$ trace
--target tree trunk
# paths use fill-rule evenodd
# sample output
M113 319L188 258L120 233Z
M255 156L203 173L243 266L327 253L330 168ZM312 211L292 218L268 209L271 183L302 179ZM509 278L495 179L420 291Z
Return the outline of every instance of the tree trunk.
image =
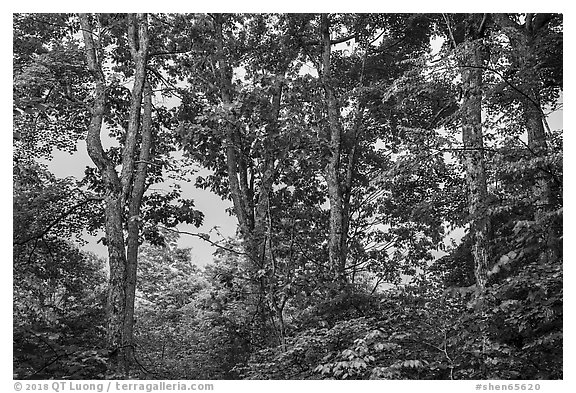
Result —
M489 219L487 211L487 187L484 157L484 149L481 110L483 81L482 80L484 55L481 41L482 29L485 23L485 15L480 23L472 14L467 20L466 33L461 61L463 102L462 107L462 137L464 148L464 161L468 191L468 206L470 217L470 232L473 238L473 245L472 252L474 257L476 282L480 291L486 287L489 258Z
M242 188L240 184L238 166L238 154L241 154L241 150L236 144L237 142L235 126L232 118L228 124L225 124L225 136L224 140L225 146L229 187L235 213L238 220L241 234L244 239L248 238L253 227L253 223L250 219L251 214L248 211L248 206L247 195L242 194ZM224 108L230 110L232 106L232 82L231 84L232 72L227 61L224 49L223 24L223 15L215 15L216 54L218 65L220 94Z
M276 312L268 299L273 296L275 290L272 286L271 274L275 269L269 269L271 262L271 233L266 231L270 219L269 214L269 201L272 188L278 173L278 166L275 162L280 162L288 151L287 147L278 156L267 155L261 168L257 168L261 174L261 181L258 189L255 193L252 183L249 179L249 163L243 150L241 134L231 113L225 128L224 139L229 186L235 214L238 220L241 236L244 242L244 249L253 267L258 270L258 304L261 321L265 321L268 314L272 318L277 318L283 324L283 317ZM225 55L223 30L224 16L215 14L214 20L215 24L216 54L219 72L218 76L221 97L224 108L231 109L233 105L232 70ZM278 132L278 119L280 112L282 89L281 83L272 90L272 107L268 129L270 134ZM257 334L266 336L265 329ZM283 337L279 337L279 341L283 342Z
M102 71L102 51L95 43L93 39L93 27L88 14L80 14L79 17L84 39L85 51L88 67L95 80L94 97L91 113L91 119L87 134L87 152L101 174L106 188L105 203L105 230L107 242L110 272L106 309L107 313L106 332L106 343L111 352L117 351L123 347L122 333L125 310L125 295L123 289L123 284L125 279L124 268L126 262L125 255L122 218L121 184L112 162L107 158L103 149L100 137L106 102L104 75Z
M329 149L330 153L324 173L327 182L330 207L330 228L328 248L331 272L334 281L340 286L345 286L346 282L345 268L346 260L346 240L347 236L343 192L340 179L340 165L342 149L342 128L337 100L331 82L331 51L329 18L327 14L321 14L322 54L322 66L321 79L325 95L329 129Z
M123 336L125 343L131 343L127 348L126 357L132 361L134 356L133 339L135 295L137 280L137 272L139 241L139 237L141 225L140 213L142 198L146 188L147 169L149 160L152 141L152 127L151 122L152 102L151 98L152 94L152 90L150 85L147 81L145 84L144 103L144 114L142 122L142 132L139 158L134 177L133 186L128 209L126 261L126 308L124 318Z
M520 48L521 52L520 66L525 82L522 87L527 97L522 97L521 103L527 132L528 148L535 158L543 158L549 153L544 121L544 115L541 104L539 78L536 70L539 60L536 53L535 38L539 29L543 28L550 19L550 15L535 15L528 12L523 30L523 41ZM544 222L546 214L552 210L554 205L552 180L549 174L540 168L537 168L534 174L534 182L532 188L535 201L535 212L534 219L538 222ZM557 258L557 240L559 236L554 224L550 224L544 242L548 247L547 251L541 257L546 260Z
M88 154L101 174L105 187L105 231L108 250L110 273L107 302L106 344L111 353L118 371L129 373L134 364L133 327L134 323L134 305L139 227L139 215L142 195L145 187L146 168L139 165L135 180L134 178L135 153L140 125L140 116L143 86L145 82L148 45L146 14L128 15L128 36L135 66L134 85L132 92L128 129L122 156L122 173L119 177L113 163L107 156L102 146L100 134L106 107L105 79L102 69L104 53L101 47L95 44L92 24L87 14L79 14L85 46L85 53L88 67L95 80L95 96L92 106L92 113L86 141ZM140 158L142 162L148 161L148 154L150 150L150 121L151 99L148 93L146 100L146 117L144 121ZM128 235L125 243L124 232L124 214L126 204L129 208Z
M132 186L132 179L134 175L135 157L136 148L138 143L137 137L140 130L140 117L143 95L143 91L146 78L146 67L148 55L148 49L149 43L147 18L146 14L130 14L127 16L128 28L128 41L132 59L134 63L134 82L131 93L131 97L127 131L122 154L122 168L120 177L122 186L123 204L129 197L130 189Z
M105 229L108 252L110 275L108 286L107 307L107 328L106 337L107 347L115 354L120 367L125 368L126 364L125 359L127 345L132 343L127 343L124 335L125 327L125 316L127 311L126 284L127 279L125 245L124 241L121 194L118 190L117 192L111 192L105 198Z

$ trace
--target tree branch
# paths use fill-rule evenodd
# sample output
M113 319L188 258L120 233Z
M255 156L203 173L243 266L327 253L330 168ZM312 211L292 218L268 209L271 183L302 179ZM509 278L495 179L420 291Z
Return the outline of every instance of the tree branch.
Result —
M140 129L140 121L144 87L146 79L146 68L149 44L147 14L131 14L127 16L129 25L128 29L128 33L132 58L135 66L134 71L134 85L132 89L131 96L129 114L124 147L122 153L122 166L120 178L122 193L121 205L124 206L129 197L130 189L135 173L135 153L138 142L137 139Z
M107 158L103 148L100 134L106 109L106 95L105 78L102 68L102 57L98 55L94 40L92 26L88 14L79 14L79 18L85 46L84 50L88 68L95 80L94 99L91 111L91 117L86 138L87 153L98 169L103 178L106 185L111 189L120 189L120 181L113 163Z
M442 15L446 24L448 31L451 43L452 43L452 47L455 49L457 46L457 44L454 36L452 30L450 23L446 15L447 14L442 13Z
M356 33L339 38L335 39L329 41L330 45L334 45L346 42L357 37ZM310 46L319 45L322 43L318 40L310 40L305 42L304 41L304 46Z
M486 27L486 25L489 13L484 13L483 16L482 20L478 28L478 35L481 37Z
M149 57L167 56L169 55L184 54L194 52L202 52L194 49L186 49L184 50L165 51L163 52L153 52L149 54Z

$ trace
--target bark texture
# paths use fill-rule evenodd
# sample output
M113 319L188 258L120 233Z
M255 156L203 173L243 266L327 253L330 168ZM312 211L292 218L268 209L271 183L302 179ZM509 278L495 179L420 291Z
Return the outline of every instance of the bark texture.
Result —
M337 99L332 86L330 24L328 14L321 14L321 32L322 56L321 78L325 96L329 129L329 153L328 162L324 170L327 183L330 206L330 227L328 247L331 273L338 285L346 285L346 244L347 234L346 213L340 176L340 170L342 150L342 127Z
M537 70L538 65L543 59L538 58L536 47L536 41L541 29L545 28L546 23L550 20L552 14L537 14L527 13L523 29L521 48L522 53L520 66L525 77L524 91L527 97L523 97L522 104L528 139L528 147L532 155L536 158L545 158L549 153L546 132L544 125L545 120L541 102L541 85ZM555 203L553 193L553 182L550 174L540 168L534 175L533 192L536 205L534 219L538 222L544 222L546 214L554 209ZM547 230L544 241L547 246L547 252L540 255L544 262L558 258L557 246L558 234L555 226L552 222Z
M269 151L264 152L263 162L259 168L254 168L248 157L244 144L241 131L233 113L234 95L232 84L233 71L225 52L224 30L225 16L217 14L214 18L214 22L220 96L224 109L230 111L224 127L224 142L229 188L235 214L238 220L245 251L251 261L252 266L265 273L259 275L259 297L258 304L262 307L259 313L263 325L269 316L279 342L283 346L285 334L283 312L285 301L276 299L274 286L275 262L272 250L272 236L269 202L273 185L278 175L279 168L288 151L287 146L276 155ZM280 113L283 86L281 81L271 88L271 108L267 128L269 137L276 135L279 131L278 120ZM260 181L257 189L255 189L254 178L259 173Z
M470 218L470 232L473 238L473 247L472 251L475 264L475 276L478 289L483 290L486 286L489 261L489 240L490 224L487 212L487 186L484 156L484 148L482 122L482 94L483 82L482 78L485 54L481 40L486 21L486 16L472 14L468 17L460 64L462 71L462 91L463 95L462 112L462 137L464 148L464 161L468 191L468 206Z
M151 99L149 90L145 105L145 117L142 131L139 166L135 171L135 156L138 145L138 136L141 130L140 119L143 91L146 78L146 66L148 47L147 18L145 14L128 15L128 38L135 67L134 84L132 91L126 139L122 154L122 173L118 174L111 159L107 157L103 148L100 135L106 106L106 82L102 67L104 54L99 44L95 39L94 27L89 14L80 14L79 18L84 38L86 61L95 83L91 117L87 135L87 151L103 179L106 191L104 196L105 210L105 229L110 271L107 300L106 342L120 371L129 372L134 365L133 327L134 323L134 304L136 281L140 207L145 186L146 172L146 163L149 158L151 139L150 123ZM127 224L124 220L127 207L129 218ZM128 234L126 239L124 233L125 227Z

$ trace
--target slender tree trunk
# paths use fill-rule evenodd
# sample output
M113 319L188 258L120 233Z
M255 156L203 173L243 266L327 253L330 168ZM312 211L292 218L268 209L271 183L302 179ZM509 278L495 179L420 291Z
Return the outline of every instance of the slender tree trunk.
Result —
M519 100L527 133L529 154L534 158L544 158L550 153L544 124L545 120L541 100L542 83L538 73L538 67L546 59L538 58L537 39L541 34L545 34L546 25L556 16L552 14L538 13L539 14L526 13L523 24L518 23L507 14L498 14L497 20L502 28L512 32L509 37L516 53L521 76ZM535 206L534 219L541 224L547 225L542 243L547 244L547 251L540 255L543 262L555 260L560 257L561 251L560 231L561 225L558 221L545 216L553 210L557 203L554 194L555 181L548 171L539 166L533 170L533 179L532 188Z
M472 252L474 257L476 282L479 289L482 290L486 287L489 257L489 218L487 214L487 187L484 157L484 148L481 111L483 81L482 80L484 55L481 41L479 39L482 35L482 27L486 21L484 16L481 23L472 14L467 20L466 33L461 61L463 98L462 109L462 137L464 148L464 161L468 191L468 206L470 217L470 231L473 238L473 247Z
M122 186L123 203L129 198L130 190L132 186L132 179L134 175L135 158L135 154L138 143L138 136L140 129L140 118L144 86L146 79L146 67L148 56L148 49L149 43L147 18L146 14L130 14L127 16L128 28L128 40L131 56L134 63L134 82L131 93L131 97L127 131L122 154L122 168L120 178Z
M237 130L231 113L229 121L224 125L225 133L224 138L229 187L235 214L237 218L245 252L249 259L255 274L258 278L257 315L260 328L255 331L257 341L262 342L266 336L266 280L264 275L259 272L265 269L265 242L258 242L257 239L261 237L262 230L255 228L256 223L253 211L249 209L252 204L249 198L246 185L247 179L240 174L241 166L239 155L243 154L239 143L240 141L236 134ZM224 37L223 33L224 17L217 14L214 18L216 45L216 52L219 74L219 84L222 103L225 109L231 109L233 101L232 76L232 71L228 63L224 49ZM258 219L258 225L262 221Z
M150 85L147 81L145 85L144 102L144 114L142 122L141 144L138 163L136 169L131 196L129 202L128 213L126 249L126 308L124 318L124 322L123 333L124 341L131 344L127 349L126 355L128 359L133 360L134 355L133 340L135 296L137 280L137 270L139 242L139 237L141 225L140 213L142 198L146 188L147 169L149 160L152 141L152 126L151 122L152 102L151 103L152 90Z
M241 154L241 149L236 145L237 141L236 135L235 124L225 124L225 136L224 140L225 146L228 177L229 186L235 213L239 223L240 231L244 239L248 239L254 223L250 220L251 215L248 211L248 202L246 199L247 195L243 194L239 178L238 161L238 154ZM225 53L224 48L223 25L224 21L222 15L215 15L216 54L218 65L220 94L223 104L226 109L231 109L232 105L232 83L231 85L232 71L228 64ZM230 123L233 123L232 118Z
M277 266L273 250L273 237L272 218L270 208L270 199L273 185L277 177L280 164L288 151L287 146L278 155L266 150L264 161L260 169L261 179L254 211L254 229L253 242L260 245L261 252L260 257L263 262L263 267L271 267L270 271L263 283L264 293L268 295L268 307L271 311L274 321L276 338L282 349L285 350L285 340L284 307L285 299L281 300L279 305L276 298L278 289L276 283ZM281 102L283 87L281 82L277 82L277 85L272 88L271 109L268 121L268 135L275 135L280 132L278 122L280 114Z
M327 182L330 207L330 232L328 248L331 271L334 280L340 286L345 286L346 282L345 266L346 262L346 243L347 235L346 230L345 209L340 177L340 171L342 148L342 128L338 105L332 85L331 62L330 26L328 14L321 14L322 64L321 80L323 85L327 110L330 140L329 145L330 154L325 169L325 177Z
M546 136L543 120L543 114L540 102L540 94L538 84L538 76L536 72L537 62L536 55L534 52L534 36L536 27L533 20L535 15L528 13L523 30L522 42L520 47L521 53L520 66L526 82L522 87L527 97L522 97L522 107L527 131L528 141L528 146L532 154L537 157L542 157L546 155L548 151ZM543 171L538 171L535 175L535 180L533 188L536 201L536 220L548 210L551 204L550 198L551 190L548 177Z

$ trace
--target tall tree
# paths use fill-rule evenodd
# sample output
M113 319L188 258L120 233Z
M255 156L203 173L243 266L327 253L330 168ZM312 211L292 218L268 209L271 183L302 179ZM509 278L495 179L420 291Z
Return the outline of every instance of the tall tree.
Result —
M185 90L180 115L185 149L190 157L216 172L206 178L199 178L199 186L209 187L222 197L232 200L234 214L238 220L238 227L248 264L257 283L257 303L260 308L261 325L274 324L279 341L284 341L282 309L286 301L276 297L276 275L280 274L274 253L273 226L279 218L273 216L273 186L277 185L286 160L295 144L298 130L289 127L285 117L286 105L285 93L289 84L288 73L294 73L294 61L298 54L291 32L292 25L296 23L291 17L280 15L239 15L211 14L186 16L191 38L183 49L186 54L174 57L176 61L184 65L174 72L189 81L189 87ZM199 29L204 33L198 37ZM269 29L274 23L275 29Z
M556 108L562 86L562 66L560 61L562 54L562 15L556 14L527 13L525 14L497 14L496 21L501 29L510 42L510 47L506 55L510 63L508 72L507 89L510 96L509 101L519 104L521 114L518 120L527 136L527 148L532 160L537 161L536 170L530 175L533 177L532 190L535 207L534 220L543 224L547 220L546 216L557 208L559 201L557 196L559 185L550 161L551 150L547 128L546 110ZM557 240L559 236L557 225L553 220L549 222L545 242L549 247L549 251L541 256L545 257L557 258Z
M131 92L129 114L121 160L122 169L120 175L115 168L116 164L106 153L102 145L101 136L107 101L106 87L106 78L103 67L105 60L105 42L102 35L106 34L100 23L100 15L79 14L79 18L84 40L86 61L94 80L94 98L86 142L88 153L102 177L105 189L104 195L105 213L105 228L110 270L107 304L107 345L110 350L115 352L120 366L126 371L133 367L134 361L133 328L134 324L134 300L136 284L137 258L141 203L144 190L151 143L151 88L146 82L146 68L149 44L147 14L131 14L126 16L128 41L132 60L134 65L134 82ZM144 96L144 115L141 123L142 102ZM124 235L125 223L127 227L127 236ZM127 219L125 213L126 207L129 213ZM138 143L140 152L137 160Z
M285 146L276 156L266 149L262 152L263 155L261 165L254 163L248 153L250 148L246 146L247 141L241 130L243 124L238 122L230 112L227 117L232 115L225 126L225 138L226 158L229 187L247 254L260 270L260 302L266 302L266 295L270 292L269 279L264 272L270 269L273 257L268 222L272 219L268 214L270 206L269 200L273 184L277 181L278 170L289 146ZM219 74L220 95L225 111L232 111L236 103L241 104L232 88L233 68L225 53L224 24L230 22L225 15L218 14L213 16L216 42L216 57ZM268 106L269 114L264 120L266 134L262 136L268 140L274 139L279 132L278 122L280 114L283 84L282 80L292 59L288 59L276 67L277 74L272 74L269 97L263 98L270 101ZM281 326L283 326L282 310L278 308L275 300L271 298L269 306L274 313ZM284 327L278 330L280 342L284 342ZM255 189L255 177L259 178L259 185Z
M461 21L457 26L452 26L452 19L444 15L448 30L449 39L456 52L457 64L460 69L462 96L460 115L462 131L463 155L463 161L466 177L468 196L469 230L473 238L472 249L474 260L476 284L481 291L485 288L487 281L490 256L489 251L490 221L487 208L488 204L487 178L485 164L485 150L482 120L482 102L484 90L483 77L487 59L486 46L483 41L490 19L490 14L467 14L453 16Z
M351 186L351 177L346 179L346 184L342 183L340 176L342 155L342 144L343 130L340 118L340 109L334 91L332 78L331 49L332 44L330 34L330 19L328 14L322 14L320 18L321 50L321 65L319 71L322 84L324 91L328 122L329 148L328 162L325 168L325 177L327 182L330 205L330 234L328 247L330 264L335 281L340 285L346 284L345 268L346 264L347 223L348 217L345 207L346 203L344 199L343 188ZM354 163L350 162L349 171L353 172Z
M422 15L387 15L321 14L317 26L317 56L308 56L317 68L322 96L318 106L323 116L321 127L325 127L325 132L319 133L319 143L327 147L321 159L330 207L330 226L328 248L333 279L341 286L349 281L349 273L353 266L348 266L349 252L352 240L351 235L352 214L361 214L365 194L376 172L382 171L383 167L389 160L384 152L374 145L383 142L393 150L399 145L393 140L408 127L414 127L415 122L407 121L397 110L401 105L390 99L399 88L398 80L403 81L410 78L409 74L416 68L417 60L429 46L428 22ZM338 48L337 45L352 47L352 50Z

